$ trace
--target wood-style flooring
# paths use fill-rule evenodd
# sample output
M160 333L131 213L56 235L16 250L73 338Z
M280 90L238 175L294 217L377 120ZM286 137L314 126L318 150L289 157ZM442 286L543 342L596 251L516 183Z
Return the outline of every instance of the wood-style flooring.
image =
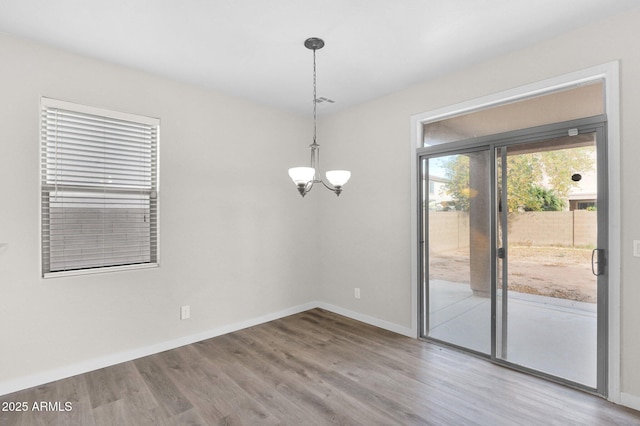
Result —
M320 309L306 312L158 354L0 397L0 408L27 402L27 412L0 412L0 425L277 425L564 425L640 425L640 413L611 403L599 397L501 367L475 357L376 328ZM45 411L34 410L41 402L50 403Z

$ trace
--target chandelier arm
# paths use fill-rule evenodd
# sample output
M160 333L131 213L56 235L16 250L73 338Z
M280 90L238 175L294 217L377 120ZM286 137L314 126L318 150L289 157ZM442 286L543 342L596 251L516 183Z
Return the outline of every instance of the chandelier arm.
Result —
M313 185L316 181L315 180L311 180L305 184L301 183L297 185L297 188L301 196L303 197L308 193L310 192L313 187Z
M322 180L319 181L326 187L324 188L326 188L333 192L338 196L339 196L342 191L342 187L334 187L327 184Z
M310 180L305 186L305 194L311 191L315 182L314 180Z
M320 180L319 182L321 183L328 189L335 192L336 190L337 189L333 187L324 182L324 180Z

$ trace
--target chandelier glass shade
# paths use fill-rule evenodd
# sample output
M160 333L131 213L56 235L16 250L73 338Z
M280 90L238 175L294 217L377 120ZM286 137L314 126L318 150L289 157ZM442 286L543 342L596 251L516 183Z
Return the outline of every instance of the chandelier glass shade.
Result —
M330 184L325 183L321 176L319 161L319 146L316 140L317 119L316 114L318 100L316 88L316 50L321 49L324 45L324 40L315 37L307 39L304 43L305 47L313 51L313 122L314 126L313 133L313 142L310 146L311 154L311 161L309 167L294 167L289 169L289 175L297 187L300 194L304 197L312 188L315 183L320 183L326 188L332 191L339 196L342 191L342 187L350 178L352 172L344 170L334 170L326 172L326 178Z
M342 187L350 179L351 173L350 171L342 170L335 170L326 172L326 177L333 186L338 187Z
M313 180L315 175L315 169L311 167L295 167L289 169L289 175L296 185L300 185L301 184L306 185L308 182Z

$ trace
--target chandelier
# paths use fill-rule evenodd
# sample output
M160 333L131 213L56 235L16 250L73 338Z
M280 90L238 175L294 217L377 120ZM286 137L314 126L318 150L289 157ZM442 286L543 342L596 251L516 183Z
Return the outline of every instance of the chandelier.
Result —
M317 38L309 38L304 43L305 47L313 51L313 143L310 145L311 155L310 167L295 167L289 169L289 175L298 188L298 190L303 197L310 191L315 183L320 183L328 189L335 192L338 197L342 191L342 187L349 179L351 175L351 171L341 170L326 171L326 177L330 184L325 183L322 179L319 166L319 146L316 139L316 131L317 123L316 114L317 104L320 100L316 96L316 50L321 49L324 45L324 40Z

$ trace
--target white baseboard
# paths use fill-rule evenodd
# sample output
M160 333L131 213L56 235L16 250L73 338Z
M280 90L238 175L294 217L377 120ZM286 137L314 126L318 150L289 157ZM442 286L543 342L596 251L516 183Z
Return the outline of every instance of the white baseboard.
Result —
M640 411L640 397L622 392L620 394L620 404L633 409Z
M312 302L243 321L218 327L207 331L131 350L108 355L40 373L0 383L0 396L92 371L129 361L229 333L316 308L320 308L375 326L410 337L415 337L416 333L409 328L404 327L366 315L321 302Z
M323 309L372 325L380 328L413 338L417 338L417 331L409 327L402 326L373 317L323 302L317 302L317 307Z
M315 308L319 305L315 301L276 312L239 322L218 327L207 331L128 351L121 352L85 361L68 366L59 368L9 381L0 382L0 396L81 374L154 354L204 340L257 325Z

